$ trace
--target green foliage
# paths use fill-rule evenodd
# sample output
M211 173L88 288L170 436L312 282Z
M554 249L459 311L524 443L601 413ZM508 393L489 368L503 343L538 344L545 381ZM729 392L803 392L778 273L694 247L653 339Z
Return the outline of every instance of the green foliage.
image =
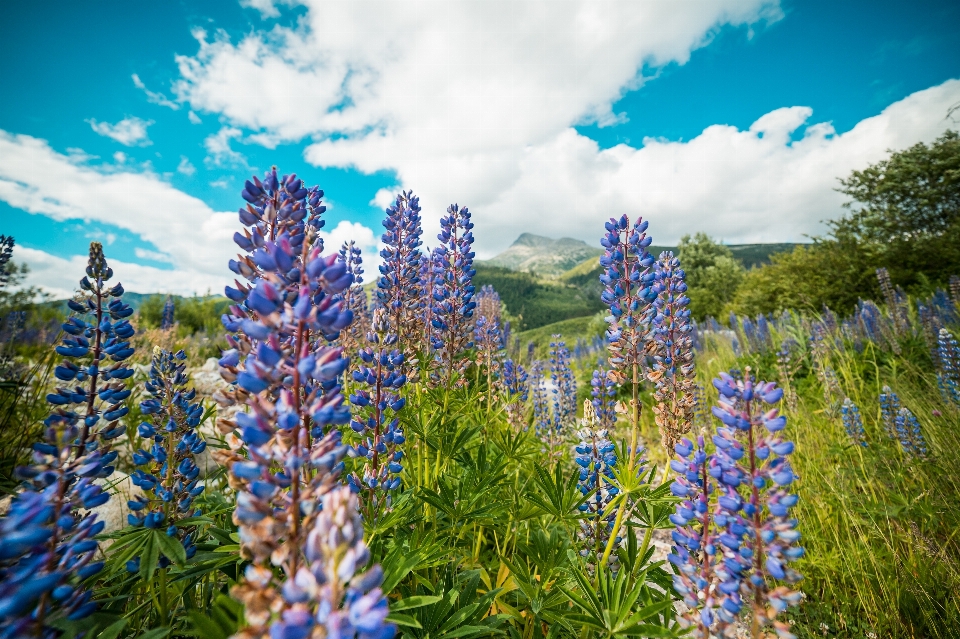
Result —
M542 280L529 273L513 271L508 269L477 264L474 284L479 289L483 285L492 285L497 291L511 316L518 318L519 325L514 326L514 330L529 330L567 319L592 315L603 307L598 295L593 295L572 285L557 281Z
M850 312L858 300L880 297L874 270L886 266L894 283L914 294L929 294L937 287L945 287L951 275L960 274L960 135L949 130L929 146L919 143L861 171L853 171L847 179L841 180L841 191L854 200L845 205L852 212L830 223L830 234L807 247L796 247L793 252L774 256L771 264L749 272L735 295L732 306L736 312L752 315L793 308L819 310L825 305L838 312Z
M702 320L708 316L721 317L724 306L731 301L738 287L744 279L745 269L729 248L717 243L703 232L683 236L678 247L678 253L686 278L691 313L695 319Z
M207 295L187 298L172 295L175 307L174 319L178 326L177 330L179 335L188 336L203 331L212 334L222 332L221 316L230 305L230 301L224 297ZM160 328L163 309L167 296L161 295L151 295L144 297L139 308L139 316L142 327L147 328Z

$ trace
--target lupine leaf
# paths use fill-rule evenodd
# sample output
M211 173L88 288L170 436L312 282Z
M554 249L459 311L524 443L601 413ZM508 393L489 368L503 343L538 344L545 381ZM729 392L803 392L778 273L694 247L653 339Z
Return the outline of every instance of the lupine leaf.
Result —
M174 537L169 536L163 531L157 530L155 534L156 541L159 548L166 557L180 566L186 564L186 552L181 542Z

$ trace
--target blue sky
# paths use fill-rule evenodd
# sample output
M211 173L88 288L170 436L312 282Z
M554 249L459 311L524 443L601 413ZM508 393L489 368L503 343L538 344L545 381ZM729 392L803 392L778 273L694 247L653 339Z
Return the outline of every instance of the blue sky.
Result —
M374 253L383 206L397 187L421 192L428 232L451 200L475 211L480 256L493 255L524 231L595 241L607 214L645 214L658 243L674 242L684 233L702 229L726 241L801 241L841 212L835 179L882 157L885 150L932 139L950 125L945 108L959 100L960 48L955 45L960 6L950 2L906 2L723 0L698 3L609 2L447 3L343 3L210 0L203 2L30 2L7 6L0 30L6 87L14 87L0 106L0 233L14 234L37 283L57 293L71 290L74 274L69 272L92 238L105 241L108 256L126 266L135 290L201 291L219 287L235 222L223 212L237 210L242 180L275 164L319 185L327 192L332 243L354 236Z

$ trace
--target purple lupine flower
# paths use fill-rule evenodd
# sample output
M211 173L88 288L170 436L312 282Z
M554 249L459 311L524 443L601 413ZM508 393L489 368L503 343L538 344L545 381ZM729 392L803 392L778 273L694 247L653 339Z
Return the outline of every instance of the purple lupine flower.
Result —
M238 527L243 555L252 561L245 583L234 592L243 601L248 625L261 630L280 623L293 608L262 609L263 598L294 580L304 561L305 519L318 508L321 496L336 482L346 450L335 427L351 419L339 383L347 364L340 347L327 345L352 322L352 312L344 307L340 295L353 283L353 276L335 252L324 257L317 231L323 226L320 189L305 187L295 175L278 177L274 168L261 180L248 181L242 194L249 204L239 215L247 230L234 236L238 245L250 254L231 261L230 267L250 282L227 288L227 296L237 302L223 318L231 348L220 358L221 374L233 387L214 396L222 405L245 404L249 411L237 413L232 420L218 420L218 428L228 434L229 450L216 450L216 460L230 469L232 486L237 492L237 506L233 518ZM269 567L271 563L281 568L279 582Z
M531 366L531 377L530 386L533 396L533 420L535 432L539 438L544 439L548 437L552 428L552 419L548 402L547 390L545 386L544 365L542 361L536 359Z
M896 436L904 452L909 456L922 459L927 457L928 453L928 449L918 419L906 406L899 409L894 421Z
M653 410L665 450L672 450L683 434L689 431L694 411L694 395L695 373L693 360L694 355L690 333L692 329L690 321L689 299L686 295L685 273L680 267L680 260L667 251L660 255L656 265L656 288L658 296L653 305L655 312L653 323L651 346L653 357L653 365L646 377L655 385L654 394L655 403Z
M885 434L892 439L897 439L896 420L901 406L899 397L890 387L885 385L882 389L879 399L881 411L881 422L883 426Z
M718 504L711 513L711 499L716 485L708 474L709 459L705 449L705 438L700 434L695 445L688 438L682 438L675 446L676 458L669 463L677 476L671 485L671 493L681 500L670 520L676 527L671 536L675 545L667 560L677 568L672 584L689 609L680 619L684 627L693 627L692 636L698 639L710 639L713 628L721 635L736 613L722 612L719 607L724 596L714 583L723 575L723 589L735 592L739 591L739 572L718 566L727 551L716 538L714 517L719 517L724 525L728 525L726 512ZM731 557L735 567L740 566L738 558ZM728 608L737 606L728 602Z
M390 505L390 494L400 487L403 455L400 446L406 441L396 414L406 402L398 393L408 380L402 371L404 356L396 347L397 336L388 332L385 309L379 308L374 311L372 329L367 335L368 346L357 353L361 363L351 376L355 382L368 385L369 389L360 389L350 396L350 401L357 409L350 426L362 439L355 447L358 456L366 460L359 475L348 475L348 482L353 492L361 493L365 517L369 521L375 521Z
M617 392L615 383L606 373L605 368L601 367L594 370L591 379L591 387L592 405L601 428L609 430L616 425L616 396Z
M858 406L848 397L844 399L841 409L842 422L849 438L855 444L865 447L867 446L866 435L861 415Z
M524 417L524 410L528 395L529 386L528 381L528 374L521 364L514 364L513 360L507 358L503 364L503 388L505 392L505 399L508 422L517 430L526 429Z
M937 377L940 390L945 402L960 408L960 349L955 338L947 329L941 328L938 334L938 347L939 371Z
M487 381L486 387L487 405L487 413L491 411L494 382L500 378L504 346L504 335L499 324L498 320L481 315L477 319L474 330L474 342L477 353L477 366L483 368L486 373Z
M500 324L502 311L502 302L499 295L492 285L483 285L475 297L477 305L476 314L478 317L485 317L490 321L494 321Z
M629 371L643 366L651 316L648 309L657 296L655 285L656 273L650 269L655 260L646 250L653 239L645 234L648 224L639 217L631 227L628 217L624 215L618 220L612 218L605 226L607 233L601 241L606 253L599 259L604 272L599 278L605 289L600 299L610 308L610 315L605 319L610 324L606 334L610 356L611 374L618 383L625 382ZM639 369L633 374L635 386L640 383Z
M149 450L140 449L133 455L138 467L131 476L132 483L142 489L143 494L127 502L131 512L127 519L131 525L166 529L168 535L176 537L183 545L188 559L196 553L194 530L180 530L176 524L183 519L201 514L199 510L191 509L193 501L205 488L197 482L200 471L194 461L194 455L202 453L206 448L206 442L201 438L197 429L204 414L202 403L192 401L196 398L196 390L186 388L189 380L186 370L186 355L182 350L174 353L155 347L148 379L145 383L145 389L150 398L140 403L145 420L137 429ZM170 563L166 557L160 557L160 567L164 568ZM140 563L135 558L131 567Z
M384 246L380 253L383 262L379 269L381 274L377 284L377 296L380 306L384 308L389 331L397 336L397 348L404 355L409 367L416 367L416 352L421 349L419 325L419 312L423 296L427 293L421 280L422 259L421 242L422 231L419 198L410 191L402 191L396 198L393 204L387 208L383 225L386 229L381 239Z
M104 562L94 560L99 546L94 538L105 527L90 510L107 502L110 496L94 480L110 476L117 453L109 451L110 442L126 430L118 421L128 412L123 403L130 395L125 382L134 372L122 364L134 352L126 340L135 332L126 319L134 312L120 300L124 290L120 284L108 289L104 283L114 275L104 257L101 244L92 242L86 275L80 282L81 297L67 302L74 313L63 325L65 336L55 351L66 358L54 370L58 381L77 383L73 388L60 386L46 397L54 410L44 423L44 440L34 445L32 465L16 469L16 477L23 482L23 490L15 496L7 515L0 521L0 623L6 636L55 637L54 623L63 619L82 619L97 609L82 582L101 571Z
M570 366L570 354L564 342L560 340L561 335L555 334L550 344L550 373L552 385L553 404L553 422L552 427L546 437L546 443L552 456L561 454L560 447L564 441L568 429L576 419L576 404L577 392L576 381Z
M173 328L175 323L175 305L172 296L168 295L162 309L160 326L161 330L167 330Z
M449 388L455 382L460 385L465 382L462 375L468 362L464 353L472 347L470 326L476 304L473 298L475 288L471 281L476 272L473 268L474 253L472 249L473 240L471 214L467 208L452 204L447 208L447 215L441 218L441 231L438 237L441 243L434 251L435 278L432 296L433 308L431 343L434 353L434 365L433 378L435 382Z
M576 453L575 460L579 470L578 487L583 495L593 494L579 509L586 515L581 520L577 535L581 556L587 558L588 569L592 571L602 559L614 526L615 512L607 508L619 491L614 473L617 463L616 447L609 439L607 430L600 422L592 404L588 399L584 401L584 417L578 432L579 442L575 449ZM610 553L606 566L614 573L619 569L618 554ZM621 540L617 538L614 543L619 544Z
M726 597L720 608L736 616L743 603L740 594L751 594L754 619L762 626L772 624L777 633L784 637L790 636L788 624L775 618L788 607L799 602L800 594L790 587L802 578L789 564L803 555L803 548L797 545L800 535L796 528L797 521L789 516L789 511L797 502L797 496L789 492L789 487L797 478L787 458L793 451L794 445L780 436L787 422L776 408L764 408L779 402L783 393L773 382L754 383L748 368L742 380L723 373L713 383L720 393L720 400L712 412L724 425L713 439L718 450L711 461L709 472L720 484L718 503L726 512L723 518L716 517L717 526L727 529L717 537L724 549L720 590ZM732 582L742 575L742 588L724 587L723 582ZM741 442L738 433L746 440L746 447Z
M876 270L877 279L886 302L890 316L892 320L896 334L901 335L905 333L909 328L909 320L908 311L906 307L906 296L900 288L893 286L888 270L882 267Z
M353 275L353 284L347 288L338 296L344 309L349 309L353 315L353 322L340 333L340 342L348 356L352 356L360 347L370 327L371 319L368 309L367 293L362 288L363 274L361 250L356 246L354 241L350 240L342 245L339 252L338 260L344 265L346 273Z

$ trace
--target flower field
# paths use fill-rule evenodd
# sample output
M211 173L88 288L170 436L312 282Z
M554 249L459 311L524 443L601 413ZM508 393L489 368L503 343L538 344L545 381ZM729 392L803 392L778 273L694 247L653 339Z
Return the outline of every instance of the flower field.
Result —
M473 222L468 207L450 205L435 239L423 237L419 199L403 191L385 212L382 259L371 296L361 254L353 244L323 246L324 192L276 169L245 182L234 239L238 247L219 334L203 342L177 334L174 302L163 308L160 328L145 330L100 244L94 243L69 311L50 340L24 340L21 316L7 317L1 357L5 502L0 527L0 637L419 638L542 637L957 637L960 629L960 387L960 278L927 300L907 296L882 268L877 273L882 299L861 302L850 316L797 311L694 322L681 258L647 251L656 229L626 216L598 223L604 329L579 321L577 339L557 334L539 346L510 332L510 313L493 288L474 286ZM0 246L4 270L15 247L6 237ZM216 366L198 366L215 353Z

